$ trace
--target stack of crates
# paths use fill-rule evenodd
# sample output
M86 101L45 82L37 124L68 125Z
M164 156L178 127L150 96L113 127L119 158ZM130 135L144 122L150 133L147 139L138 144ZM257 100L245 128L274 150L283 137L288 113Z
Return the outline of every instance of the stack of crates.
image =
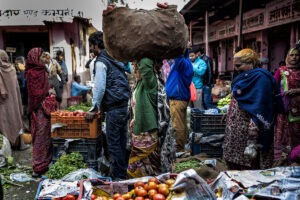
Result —
M209 144L206 143L202 144L195 143L195 134L198 133L202 133L204 138L205 137L213 135L224 134L226 125L225 120L222 120L224 116L224 114L204 114L203 110L193 108L191 111L191 118L190 127L192 131L191 152L192 156L201 153L206 153L208 156L217 158L222 157L222 155L223 151L222 146L213 146ZM223 142L221 141L215 141L218 142Z
M64 153L79 152L83 157L84 161L88 167L93 169L98 170L98 164L97 160L101 155L102 146L101 125L101 115L99 114L97 118L90 122L86 121L85 116L59 116L51 113L51 125L58 123L66 124L66 126L59 128L55 129L51 134L53 147L53 154L52 159L53 163L57 161L60 156Z

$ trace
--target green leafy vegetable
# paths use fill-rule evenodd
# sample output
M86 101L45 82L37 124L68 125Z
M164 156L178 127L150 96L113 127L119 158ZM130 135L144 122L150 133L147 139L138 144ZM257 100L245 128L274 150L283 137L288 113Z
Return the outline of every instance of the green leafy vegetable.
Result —
M64 109L72 112L73 112L77 110L81 110L85 112L89 111L90 107L91 107L91 103L82 103L78 105L74 105L66 108Z
M201 164L199 160L192 159L192 160L185 161L181 162L175 164L175 172L178 173L184 170L191 169L197 169L201 167Z
M85 168L87 167L85 163L83 161L83 156L78 152L73 152L70 154L66 154L61 156L57 161L57 162L52 165L47 173L47 177L51 179L59 179L69 173L77 170L81 168Z

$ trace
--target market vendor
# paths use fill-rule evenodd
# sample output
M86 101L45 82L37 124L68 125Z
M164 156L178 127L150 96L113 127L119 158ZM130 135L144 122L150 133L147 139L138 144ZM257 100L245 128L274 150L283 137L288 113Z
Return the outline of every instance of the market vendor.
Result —
M130 96L130 89L128 81L125 74L125 67L123 63L115 60L108 55L104 47L103 38L103 32L98 31L91 34L89 38L90 47L90 51L97 55L95 62L95 67L94 71L95 83L93 90L92 108L86 114L86 119L91 120L94 118L101 109L106 113L106 134L112 170L112 174L111 175L113 179L127 179L127 166L129 153L126 148L127 139L128 103Z

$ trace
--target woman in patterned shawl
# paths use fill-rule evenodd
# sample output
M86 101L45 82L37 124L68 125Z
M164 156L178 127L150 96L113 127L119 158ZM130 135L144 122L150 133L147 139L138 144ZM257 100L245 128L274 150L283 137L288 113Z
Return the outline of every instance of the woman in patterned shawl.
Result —
M273 163L273 149L274 131L273 127L276 116L275 104L278 102L275 97L279 92L276 82L270 73L264 69L258 68L259 62L257 54L251 49L243 49L234 55L234 67L239 73L239 75L235 77L232 83L232 98L227 116L227 122L225 132L223 148L223 157L227 164L229 169L233 170L254 169L262 169L271 167ZM250 143L252 143L255 150L250 152L254 154L247 154L245 150Z
M289 50L289 51L286 57L286 65L279 67L274 76L276 80L280 85L281 92L285 110L285 113L278 115L276 127L275 132L275 147L274 145L275 160L278 161L290 152L290 150L300 144L300 53L299 49L293 48Z
M155 176L165 172L171 172L171 163L175 157L175 143L170 118L169 108L167 104L166 94L163 79L159 70L157 70L155 62L149 58L144 58L136 65L135 70L137 81L137 85L132 96L132 105L134 117L130 124L130 126L132 133L131 152L127 171L128 176L132 178L146 176Z
M27 86L29 101L29 111L31 114L31 129L33 150L32 154L33 172L32 176L38 176L46 172L50 163L52 159L52 153L50 121L50 112L54 111L56 107L55 95L49 95L49 88L48 77L45 64L46 60L46 56L41 48L34 48L29 51L27 58L26 67Z

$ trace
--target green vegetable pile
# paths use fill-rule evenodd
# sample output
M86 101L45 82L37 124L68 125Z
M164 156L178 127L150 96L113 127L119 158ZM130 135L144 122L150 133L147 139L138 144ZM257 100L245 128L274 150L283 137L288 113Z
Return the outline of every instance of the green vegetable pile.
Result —
M78 105L74 105L66 108L64 109L72 112L79 110L82 110L84 112L90 111L89 110L91 106L91 103L82 103Z
M229 105L231 101L231 94L228 95L224 98L220 99L217 104L217 107L220 108L221 108L226 105Z
M46 175L47 175L48 178L53 179L59 179L71 172L75 171L82 168L87 168L86 163L83 162L83 156L78 152L73 152L70 154L65 154L60 157L50 168Z
M178 173L188 169L195 169L195 170L201 167L201 165L202 165L200 161L195 159L190 159L192 160L183 161L175 164L175 172Z

